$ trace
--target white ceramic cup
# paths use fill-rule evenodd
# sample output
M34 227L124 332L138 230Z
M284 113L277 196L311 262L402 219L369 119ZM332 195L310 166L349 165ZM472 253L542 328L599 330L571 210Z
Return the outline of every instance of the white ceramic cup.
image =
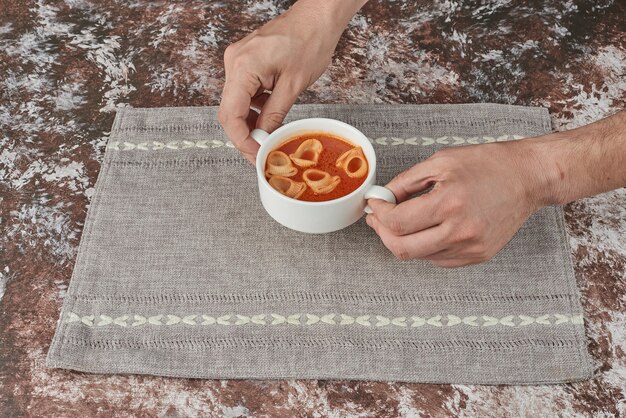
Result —
M369 209L366 205L366 200L372 198L382 199L392 203L396 203L396 199L392 192L387 188L375 185L376 173L376 158L374 150L370 142L366 136L354 127L343 122L331 119L321 118L309 118L295 121L284 125L270 134L260 129L253 130L250 135L261 145L256 160L256 166L260 199L265 209L271 217L284 226L297 231L308 233L327 233L345 228L360 219L364 211L369 213ZM310 132L316 132L325 133L341 137L362 148L368 162L369 168L368 176L361 186L350 194L337 199L320 202L301 201L287 197L276 190L270 185L265 176L265 167L268 154L289 138Z

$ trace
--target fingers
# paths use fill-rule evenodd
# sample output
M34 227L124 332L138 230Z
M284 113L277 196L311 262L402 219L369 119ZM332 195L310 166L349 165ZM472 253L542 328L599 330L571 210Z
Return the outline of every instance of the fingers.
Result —
M257 153L259 146L249 135L250 131L247 122L247 118L249 117L252 98L260 87L260 82L250 77L235 77L226 82L223 90L218 117L226 133L236 147L249 159Z
M393 204L377 199L372 199L367 202L373 213L367 216L366 221L374 229L388 249L400 259L428 259L435 263L452 264L459 260L440 259L433 261L432 257L446 252L449 245L447 227L443 225L444 215L440 209L442 205L440 193L427 193L417 197L410 198L415 194L428 189L436 180L436 168L431 160L426 160L403 172L386 185L394 194L400 203Z
M249 132L256 128L256 126L260 110L269 96L269 93L261 93L251 99L251 107L246 121ZM255 164L256 154L241 152L244 157L250 162L254 165Z
M480 263L480 261L472 259L450 259L448 260L440 260L432 261L433 264L440 267L453 268L457 267L461 267Z
M492 256L491 252L485 250L479 243L475 244L454 243L446 249L437 253L431 255L426 258L434 263L434 264L444 266L458 266L476 264L489 260Z
M299 93L298 91L279 79L275 87L262 108L257 123L257 128L263 129L265 131L271 133L279 127L281 126L288 112L295 102Z
M378 221L374 215L367 215L366 220L367 224L374 229L381 239L384 245L398 258L402 260L415 259L422 259L431 261L435 266L450 268L466 266L480 263L486 259L466 254L457 248L447 248L446 233L441 225L425 230L415 234L404 236L396 236L388 230Z
M270 96L270 93L264 92L266 91L262 91L252 98L250 107L258 114L261 110Z
M434 165L431 160L426 160L401 173L389 182L385 187L389 188L394 194L399 202L403 202L415 194L423 191L429 188L435 181L435 176L436 174Z
M445 238L446 234L442 226L433 227L415 234L399 237L393 234L383 226L379 222L374 215L367 215L366 221L376 232L380 237L384 245L398 258L402 260L413 259L422 259L431 261L435 266L450 268L466 266L480 263L485 259L468 255L463 255L456 249L446 248L447 244Z
M376 218L385 228L395 235L400 236L411 234L427 229L440 224L443 220L443 215L437 211L440 195L434 195L427 194L408 200L396 205L379 199L369 199L368 204Z
M381 239L384 245L397 257L402 260L418 258L426 258L445 249L446 246L445 239L446 234L442 226L436 226L410 235L398 236L393 233L388 229L373 215L369 215L365 218L368 225L374 229Z

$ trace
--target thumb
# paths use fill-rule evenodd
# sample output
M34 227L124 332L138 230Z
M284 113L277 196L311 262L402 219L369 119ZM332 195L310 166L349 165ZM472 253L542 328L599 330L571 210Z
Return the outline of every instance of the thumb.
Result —
M272 132L281 126L288 112L296 100L299 93L279 81L262 108L257 120L257 127L269 133Z
M426 160L402 172L390 181L385 187L391 190L397 199L398 203L402 202L410 198L415 194L423 191L429 188L436 180L436 175L435 168L431 160Z

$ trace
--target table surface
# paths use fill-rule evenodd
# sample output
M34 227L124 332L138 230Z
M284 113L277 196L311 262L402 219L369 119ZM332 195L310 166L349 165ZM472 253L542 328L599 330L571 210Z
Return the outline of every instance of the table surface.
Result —
M144 0L129 2L75 0L51 1L0 0L0 279L0 398L0 416L108 416L114 415L315 416L617 416L626 414L626 188L566 205L566 221L585 313L590 352L595 360L596 377L590 381L564 385L525 387L438 385L336 381L230 381L175 379L145 376L106 376L47 369L44 362L73 266L82 229L116 106L148 107L218 104L223 80L222 56L225 46L287 8L289 1L156 2ZM341 40L331 67L298 101L302 103L439 103L490 102L549 107L556 130L564 130L587 124L622 109L626 100L626 38L623 18L626 10L625 1L497 0L483 2L433 1L371 1L351 23Z

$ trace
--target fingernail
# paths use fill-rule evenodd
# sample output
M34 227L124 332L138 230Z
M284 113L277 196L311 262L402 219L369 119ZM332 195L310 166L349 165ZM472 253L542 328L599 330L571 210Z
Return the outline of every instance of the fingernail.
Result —
M252 154L256 154L260 146L257 142L250 138L248 138L240 145L239 149L240 148L242 152Z

